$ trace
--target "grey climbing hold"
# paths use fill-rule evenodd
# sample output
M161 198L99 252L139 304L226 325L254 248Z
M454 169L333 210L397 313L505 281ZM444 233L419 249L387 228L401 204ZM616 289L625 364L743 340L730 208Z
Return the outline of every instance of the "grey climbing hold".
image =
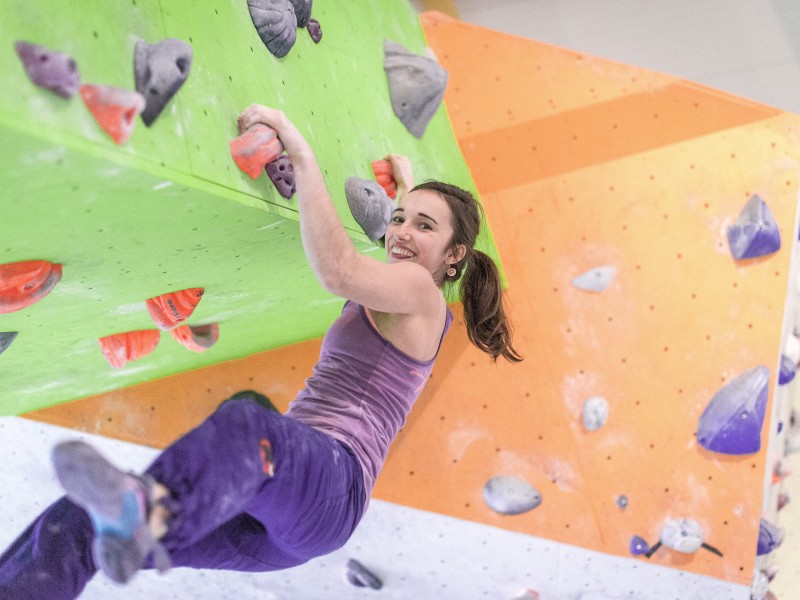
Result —
M394 204L383 189L377 182L356 177L348 177L345 182L345 192L349 208L355 220L373 242L380 240L384 235L394 209Z
M754 258L771 254L779 250L781 245L779 229L772 213L763 199L755 193L749 200L734 225L730 226L727 231L727 237L732 255L737 260Z
M699 419L697 434L698 442L706 449L720 453L737 455L759 452L761 444L761 430L764 419L768 395L770 371L766 366L759 366L745 372L722 388L714 395Z
M346 579L352 584L358 587L370 587L371 589L378 590L383 586L382 581L374 574L355 559L350 559L347 564Z
M273 183L277 190L284 198L289 199L294 195L296 190L293 166L288 156L285 154L266 164L265 168L268 176Z
M297 19L293 5L289 0L248 0L248 7L252 21L261 39L271 53L278 58L286 56L293 46L296 40Z
M514 515L523 513L532 510L541 504L542 497L539 491L532 485L520 478L511 476L497 476L488 480L483 489L483 498L489 508L501 514Z
M600 266L587 271L572 280L572 285L575 287L585 291L596 292L603 292L610 286L617 274L617 269L613 266Z
M414 54L399 44L384 40L384 69L387 76L392 106L396 115L412 135L418 138L422 136L429 122L436 112L443 98L448 77L447 71L436 62L428 58Z
M293 7L296 18L296 26L301 28L306 26L310 18L312 10L312 0L290 0Z
M693 553L703 546L704 536L703 531L699 523L692 519L685 518L681 519L668 520L662 529L660 536L660 542L665 546L679 552L689 554Z
M143 121L148 127L152 124L173 96L188 78L193 56L192 46L180 39L168 38L154 44L149 44L143 40L137 40L134 53L134 68L136 89L145 99L147 105L140 115Z
M582 418L584 427L589 431L596 431L605 425L608 418L609 408L608 401L604 398L600 396L596 396L588 399L584 402L582 409Z
M17 336L19 332L0 332L0 354L2 354L11 344Z
M615 502L618 507L623 510L627 508L629 502L627 496L623 495L621 495L616 498Z
M75 60L66 54L27 42L17 41L15 45L15 49L21 61L30 80L36 85L49 90L64 98L70 98L76 94L80 86L80 77Z

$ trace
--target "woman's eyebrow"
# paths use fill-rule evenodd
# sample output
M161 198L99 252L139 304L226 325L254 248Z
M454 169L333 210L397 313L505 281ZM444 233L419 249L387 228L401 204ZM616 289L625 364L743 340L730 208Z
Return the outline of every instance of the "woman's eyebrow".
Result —
M419 213L420 216L427 219L431 221L435 224L438 225L437 221L435 219L428 215L424 213Z

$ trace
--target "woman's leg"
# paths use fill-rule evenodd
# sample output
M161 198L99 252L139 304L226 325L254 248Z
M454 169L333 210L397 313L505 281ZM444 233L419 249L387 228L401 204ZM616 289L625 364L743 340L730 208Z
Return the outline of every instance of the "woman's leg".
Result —
M216 555L211 541L220 546L215 560L224 564L237 563L238 570L269 570L293 566L336 549L346 542L362 515L364 507L362 476L357 459L339 442L305 424L267 409L252 400L238 400L225 403L201 425L165 450L145 472L168 489L176 510L168 522L168 531L161 541L177 565L211 567L209 556ZM231 547L236 555L230 556Z
M92 557L91 546L94 535L90 520L85 511L66 498L62 498L45 510L17 539L0 558L0 597L18 600L65 600L77 597L97 570Z

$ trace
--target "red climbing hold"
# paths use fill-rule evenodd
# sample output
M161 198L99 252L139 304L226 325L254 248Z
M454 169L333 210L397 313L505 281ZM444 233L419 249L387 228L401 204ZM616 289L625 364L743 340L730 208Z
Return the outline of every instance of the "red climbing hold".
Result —
M145 302L147 309L158 328L167 331L186 320L194 311L203 296L204 288L189 288L178 292L172 292L151 298Z
M230 142L231 155L239 168L254 180L264 171L266 165L280 156L285 151L274 129L262 124L256 124L245 131L241 135Z
M145 108L146 104L144 97L135 91L101 85L95 85L83 84L79 89L82 99L101 127L118 144L122 144L131 136L136 118Z
M171 330L190 316L194 311L204 292L204 288L190 288L150 298L146 302L146 306L156 325L162 330Z
M219 328L217 323L205 325L195 326L184 325L176 327L170 331L173 338L190 350L200 353L209 349L219 339Z
M0 264L0 314L10 313L30 306L47 295L60 280L62 275L62 265L40 260L34 260L12 263Z
M393 169L390 161L383 159L371 162L372 167L376 180L381 186L390 198L395 199L397 191L397 185L393 175Z
M103 337L98 340L104 355L109 364L113 368L123 368L127 361L132 361L143 357L151 353L157 345L160 339L160 332L156 330L139 330Z

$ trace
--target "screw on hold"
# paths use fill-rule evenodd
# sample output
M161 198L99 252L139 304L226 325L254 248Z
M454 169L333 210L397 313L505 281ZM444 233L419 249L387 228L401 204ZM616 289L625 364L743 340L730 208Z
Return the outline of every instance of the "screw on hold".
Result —
M143 357L151 353L156 347L160 339L160 330L140 330L111 335L98 339L104 356L112 368L123 368L126 363Z
M19 332L0 332L0 354L2 354L11 344L17 336Z
M27 42L17 41L15 45L15 49L29 78L35 85L47 89L64 98L70 98L77 93L80 85L80 78L75 60L66 54Z
M443 98L448 77L447 71L433 60L413 53L400 44L384 40L384 69L387 76L392 107L396 115L411 134L418 138L422 136L429 122L436 112Z
M369 587L375 590L380 590L383 584L379 578L355 559L350 559L347 564L347 570L346 575L348 582L357 587Z
M170 330L189 318L202 298L205 288L189 288L151 298L146 301L146 307L156 325L162 330Z
M62 265L52 263L42 260L33 260L13 263L0 264L0 314L5 314L23 309L39 301L49 294L62 277Z
M192 62L193 54L192 47L184 41L172 38L168 38L155 44L149 44L143 40L137 41L134 54L135 89L145 98L146 106L141 115L143 122L149 127L188 78Z
M217 323L194 326L185 325L176 327L170 330L171 336L189 350L200 353L204 352L216 343L219 337L219 327Z
M391 199L395 199L397 192L397 185L394 177L393 168L390 161L385 159L372 161L371 166L377 182Z
M116 144L120 145L126 142L133 132L136 117L145 109L146 103L144 97L135 91L104 85L85 84L80 86L79 90L81 97L98 124L112 139Z
M284 148L273 129L261 123L254 125L243 132L236 138L230 142L230 152L234 161L241 170L253 179L259 177L269 163L275 160L284 152Z

